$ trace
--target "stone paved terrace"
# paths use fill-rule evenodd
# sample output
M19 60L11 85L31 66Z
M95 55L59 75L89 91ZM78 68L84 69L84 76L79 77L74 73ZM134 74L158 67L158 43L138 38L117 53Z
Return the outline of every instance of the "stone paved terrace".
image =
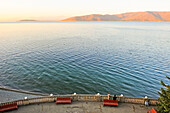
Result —
M20 106L18 110L14 110L6 112L4 113L147 113L148 108L150 111L152 107L156 107L154 106L144 107L146 106L139 104L121 103L120 102L118 107L104 106L104 108L102 102L73 102L70 104L57 104L56 106L55 102L51 103L47 103L37 104L33 104L25 106Z

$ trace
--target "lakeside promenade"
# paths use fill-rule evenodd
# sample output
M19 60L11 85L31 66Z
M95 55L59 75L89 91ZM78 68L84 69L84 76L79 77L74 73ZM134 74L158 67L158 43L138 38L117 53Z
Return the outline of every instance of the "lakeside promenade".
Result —
M56 105L55 102L51 103L35 104L34 104L26 106L22 106L17 109L19 110L14 110L4 113L147 113L147 110L151 110L153 107L157 107L156 106L152 106L146 107L143 105L139 104L123 103L119 103L119 105L118 107L108 106L103 106L102 102L73 102L70 104L60 104Z
M0 100L1 104L3 104L13 102L17 102L18 108L18 110L16 110L8 111L7 113L54 113L101 113L146 113L148 109L149 110L157 106L152 106L156 101L156 99L150 99L151 106L146 107L145 105L144 107L144 102L145 98L129 97L122 97L120 96L118 97L119 105L118 107L108 106L104 106L103 108L103 104L102 100L107 98L107 95L91 95L79 94L73 95L75 94L69 95L65 95L41 96L26 94L16 92L0 90ZM57 96L70 96L72 99L72 103L70 104L57 104L57 106L55 102ZM26 95L27 99L23 99Z

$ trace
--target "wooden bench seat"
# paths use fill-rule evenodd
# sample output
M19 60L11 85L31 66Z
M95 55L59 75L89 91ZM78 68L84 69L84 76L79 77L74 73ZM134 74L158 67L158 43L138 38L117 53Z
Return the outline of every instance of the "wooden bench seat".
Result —
M153 107L150 112L148 109L148 113L157 113L155 109Z
M14 109L17 109L18 108L17 103L18 102L13 102L15 103L4 104L6 105L0 105L0 112L6 111Z
M57 97L56 104L61 103L71 103L71 97Z
M116 100L104 99L103 100L103 107L105 105L118 106L118 101Z

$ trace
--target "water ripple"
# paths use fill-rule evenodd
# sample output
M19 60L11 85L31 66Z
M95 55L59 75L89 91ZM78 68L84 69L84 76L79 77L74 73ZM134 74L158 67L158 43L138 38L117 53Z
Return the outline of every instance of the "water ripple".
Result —
M33 26L28 33L27 28L27 24L15 24L14 28L8 24L4 24L0 27L9 27L11 30L1 36L6 38L0 41L0 85L2 86L31 91L46 93L60 94L75 93L73 92L86 94L84 93L94 94L98 93L105 94L109 92L113 94L123 94L127 96L143 97L147 95L152 98L157 98L158 96L157 91L162 87L160 83L161 78L167 85L170 82L164 77L170 75L170 48L169 44L170 40L170 33L163 27L170 28L170 23L149 23L149 32L146 23L118 23L120 22L101 23L103 22L92 25L95 23L62 23L58 24L38 23L37 24L29 23ZM44 25L48 26L48 29L43 29ZM70 25L70 29L66 29L64 28L69 25ZM157 28L153 27L156 25L158 26ZM107 31L102 29L107 28Z

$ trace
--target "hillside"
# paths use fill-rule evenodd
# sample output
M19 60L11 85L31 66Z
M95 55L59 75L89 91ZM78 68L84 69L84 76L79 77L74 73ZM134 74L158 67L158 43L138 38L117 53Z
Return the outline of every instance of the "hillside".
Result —
M170 11L165 12L151 11L147 11L145 12L133 12L120 14L112 15L104 15L96 14L81 16L77 16L69 18L62 20L60 21L142 21L157 22L170 22Z

